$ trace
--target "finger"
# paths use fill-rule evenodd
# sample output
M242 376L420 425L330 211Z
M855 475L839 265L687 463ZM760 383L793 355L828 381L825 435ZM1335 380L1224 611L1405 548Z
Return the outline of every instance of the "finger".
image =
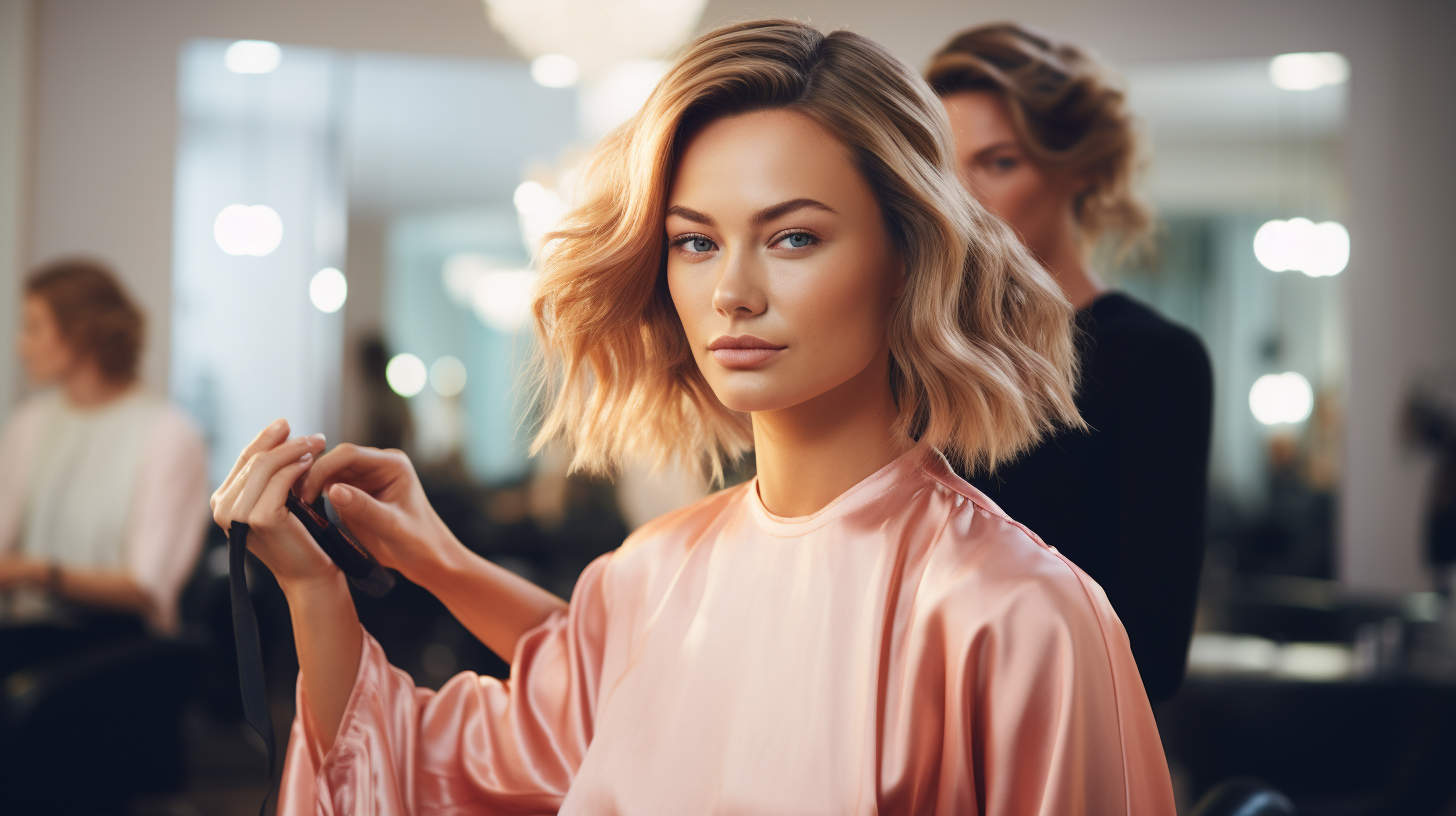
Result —
M257 454L248 462L237 481L239 489L229 515L231 520L245 520L268 483L279 470L296 462L306 454L312 459L323 447L320 436L295 438L265 453Z
M254 455L270 450L288 438L289 427L285 418L279 418L265 428L243 449L233 467L220 488L219 492L231 484L247 463Z
M391 539L397 518L389 506L352 485L337 483L328 488L328 497L344 526L362 542L368 544L383 539ZM386 549L376 549L374 555L389 567L398 566L389 562L390 554Z
M303 475L316 462L311 454L305 454L302 458L282 467L268 479L257 500L248 513L248 522L250 526L265 529L289 514L285 507L287 496L295 481Z
M233 508L236 504L243 487L247 481L251 465L255 457L250 457L230 482L226 483L215 492L211 503L213 512L214 521L225 531L230 531L230 526L234 517Z
M299 489L299 496L306 504L315 501L326 486L338 482L349 482L361 486L367 490L379 487L395 478L399 466L394 454L382 450L345 443L337 446L319 459L305 477Z
M212 503L214 520L223 530L228 531L233 520L242 521L246 516L246 508L238 508L246 487L252 479L252 475L266 453L255 453L244 463L230 483L224 485L215 492Z

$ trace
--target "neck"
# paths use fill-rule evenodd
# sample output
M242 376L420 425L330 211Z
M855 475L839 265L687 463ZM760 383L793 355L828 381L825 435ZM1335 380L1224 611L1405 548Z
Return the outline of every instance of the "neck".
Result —
M131 387L131 382L120 382L106 378L96 365L84 365L79 367L62 382L62 390L71 405L80 408L96 407L111 401L125 394Z
M786 409L753 413L753 424L759 495L765 507L776 516L793 517L809 515L821 509L843 493L913 447L912 441L897 438L891 431L898 414L888 383L888 351L886 347L864 371L837 387L813 399Z
M1092 266L1074 221L1069 216L1068 222L1046 246L1036 247L1035 253L1044 266L1053 276L1072 305L1079 310L1086 309L1109 288Z

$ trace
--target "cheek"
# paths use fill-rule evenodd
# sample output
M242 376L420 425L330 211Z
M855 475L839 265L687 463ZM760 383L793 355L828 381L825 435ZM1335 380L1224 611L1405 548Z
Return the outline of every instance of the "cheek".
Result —
M885 270L887 262L847 254L840 260L827 258L809 274L797 276L777 294L775 299L798 341L813 360L812 365L827 372L847 366L857 371L877 352L885 337L890 287Z
M696 345L704 323L713 310L711 281L706 274L695 274L697 268L669 262L666 275L671 301L686 335Z
M1038 189L1037 180L1033 173L1017 171L984 179L975 192L979 201L991 212L1014 226L1025 220L1035 206Z

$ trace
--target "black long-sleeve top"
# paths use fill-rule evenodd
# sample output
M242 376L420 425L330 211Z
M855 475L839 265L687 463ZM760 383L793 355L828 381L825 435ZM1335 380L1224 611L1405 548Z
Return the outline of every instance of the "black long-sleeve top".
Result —
M1149 698L1156 703L1175 694L1184 674L1203 555L1207 473L1212 404L1212 375L1208 357L1198 337L1121 292L1102 295L1078 315L1082 372L1077 404L1091 432L1062 431L992 475L970 479L1012 518L1024 524L1078 565L1103 587L1125 628Z

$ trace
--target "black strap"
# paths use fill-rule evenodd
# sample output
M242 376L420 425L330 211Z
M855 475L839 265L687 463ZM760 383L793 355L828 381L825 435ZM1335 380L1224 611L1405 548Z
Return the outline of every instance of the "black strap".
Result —
M268 759L268 784L260 810L260 816L264 814L268 795L272 787L276 748L265 683L259 633L253 602L247 587L245 571L246 542L249 529L247 524L233 521L229 531L229 577L233 623L237 653L240 683L245 718L265 743Z

